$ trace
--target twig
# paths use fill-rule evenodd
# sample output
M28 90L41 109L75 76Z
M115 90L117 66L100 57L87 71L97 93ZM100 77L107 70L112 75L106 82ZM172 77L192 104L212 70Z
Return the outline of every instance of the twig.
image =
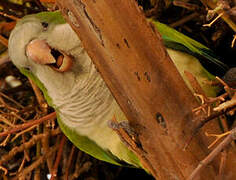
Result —
M4 175L5 175L9 172L8 171L5 167L1 166L0 165L0 170L4 171Z
M19 167L17 172L23 171L21 170L24 168L26 157L25 159L25 155Z
M0 36L0 44L1 42L4 46L8 47L8 40L4 37L1 35Z
M62 155L63 148L65 143L67 139L65 135L63 135L63 136L60 143L58 152L57 153L56 159L54 165L51 176L50 180L54 180L54 179L57 175L58 168Z
M236 128L234 128L228 136L213 150L205 159L201 161L197 167L192 173L189 177L188 180L192 180L199 174L201 170L209 164L220 152L234 140L236 139Z
M46 126L46 122L44 122L44 128L43 132L47 135L43 138L41 139L43 140L41 140L43 152L48 152L49 150L49 138L51 135L52 134L48 132L50 132L48 128ZM53 161L52 163L52 161L53 157L48 157L50 158L46 158L48 159L46 160L50 175L51 174L52 174Z
M220 17L234 30L232 31L236 32L236 24L230 19L229 15L222 10L216 12L219 14L223 13L224 14ZM212 1L206 0L199 0L205 5L206 5L212 9L214 9L218 6Z
M1 92L0 91L0 96L1 96L12 102L22 109L25 107L23 106L19 103L17 102L13 99Z
M235 93L232 98L232 99L225 102L221 104L213 109L215 111L223 111L228 108L231 107L236 107L236 93Z
M197 133L201 127L211 120L230 111L236 107L231 107L225 110L226 111L221 111L213 113L209 116L206 117L204 116L197 119L196 120L198 123L195 128L192 134L189 139L189 141L188 139L183 149L184 150L186 150L193 138Z
M209 149L215 145L220 139L227 135L231 133L232 132L228 131L222 134L208 134L206 131L205 134L206 136L211 137L216 137L215 141L211 143L208 147Z
M16 136L12 138L11 141L12 142L16 139L21 135L22 135L27 132L32 130L38 126L38 124L35 125L30 127L22 131L21 131L15 135Z
M20 19L16 17L5 13L0 11L0 15L1 15L10 19L14 20L15 21L16 21Z
M16 125L14 129L4 132L0 133L0 137L3 136L8 136L6 135L11 134L17 132L21 130L23 130L34 125L42 123L44 121L56 118L56 112L54 112L52 113L47 115L39 119L35 120L31 120L28 122L20 125Z
M0 165L4 163L5 162L9 161L14 156L18 153L24 151L24 149L28 149L34 145L36 145L34 144L45 136L45 134L40 134L38 135L34 135L29 141L24 143L24 144L19 145L21 146L17 146L10 150L8 154L2 156L0 160Z
M85 162L82 166L83 167L77 166L76 165L77 169L76 167L75 171L72 176L73 179L77 179L80 175L81 173L86 172L89 170L92 165L93 164L89 161Z
M21 178L26 176L26 175L32 171L45 161L46 159L47 158L53 154L58 148L58 144L50 148L48 152L45 153L47 154L45 154L32 163L31 165L27 167L21 172L17 175L17 178Z
M233 48L235 44L236 39L236 35L234 35L233 38L231 45L231 48Z
M6 146L9 139L10 139L10 135L8 135L0 145L1 146Z
M223 16L224 13L220 13L215 19L208 24L205 24L202 26L207 27L211 27L213 23L214 24L221 16Z
M73 144L73 146L71 150L67 164L67 167L65 173L65 180L68 180L69 172L72 162L72 159L76 148Z
M10 122L10 121L0 114L0 121L5 123L6 124L11 127L12 127L16 126Z
M221 152L220 166L219 169L219 178L220 176L222 180L223 178L223 177L226 165L227 155L227 150L225 150Z
M29 152L26 148L24 151L24 157L29 163L30 159ZM26 142L26 138L25 135L22 135L22 142L25 143Z
M191 86L196 94L201 94L206 100L206 95L204 91L194 75L191 73L187 71L184 71L184 75L186 76L188 80L191 85Z
M29 78L28 79L31 85L36 97L40 107L43 112L46 111L46 110L48 106L40 90L36 84Z
M24 122L28 122L20 116L18 115L13 111L9 113L11 114L9 115L12 115L18 119L19 119L23 122L26 123Z
M187 16L186 16L179 20L175 22L170 24L169 26L174 27L176 27L182 25L196 17L199 16L199 13L195 12L191 14Z
M178 0L174 0L173 3L173 5L187 9L191 11L195 11L199 9L199 6L194 4L188 3L184 1Z

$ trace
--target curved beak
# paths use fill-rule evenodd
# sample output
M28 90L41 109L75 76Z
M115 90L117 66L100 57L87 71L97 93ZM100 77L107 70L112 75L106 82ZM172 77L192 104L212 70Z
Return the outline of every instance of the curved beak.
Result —
M39 64L49 64L56 63L56 61L52 54L51 53L51 49L48 44L47 44L45 40L41 40L35 39L36 40L32 40L27 46L26 49L26 53L27 57L31 59L35 62Z
M44 40L34 39L36 40L33 40L27 45L26 50L26 54L28 58L39 64L46 65L51 65L53 69L60 72L64 72L69 71L73 64L72 57L59 50L54 49L50 47L46 41Z

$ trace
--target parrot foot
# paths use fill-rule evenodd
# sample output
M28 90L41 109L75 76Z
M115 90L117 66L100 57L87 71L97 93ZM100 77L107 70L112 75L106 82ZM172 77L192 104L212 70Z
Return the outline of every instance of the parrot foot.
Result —
M115 115L112 120L108 121L108 126L115 131L116 131L120 138L123 143L127 146L132 149L141 148L142 150L142 147L137 134L131 126L130 126L128 121L124 121L120 122L117 121Z
M141 163L143 168L147 170L147 171L152 174L156 171L155 170L152 166L152 165L146 157L146 153L147 153L143 148L139 140L138 135L131 126L130 126L128 121L124 121L120 122L117 121L115 115L112 120L108 121L108 126L113 129L117 133L121 140L127 147L130 150L137 156Z

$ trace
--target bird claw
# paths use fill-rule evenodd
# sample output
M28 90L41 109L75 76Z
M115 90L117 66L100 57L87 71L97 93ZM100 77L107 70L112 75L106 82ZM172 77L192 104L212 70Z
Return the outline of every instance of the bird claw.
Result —
M120 122L117 121L115 115L112 120L108 121L108 126L114 130L116 131L120 138L122 142L126 144L129 147L131 147L131 149L136 149L138 146L140 149L141 145L141 144L138 138L138 136L137 134L131 126L130 126L128 121L124 121Z

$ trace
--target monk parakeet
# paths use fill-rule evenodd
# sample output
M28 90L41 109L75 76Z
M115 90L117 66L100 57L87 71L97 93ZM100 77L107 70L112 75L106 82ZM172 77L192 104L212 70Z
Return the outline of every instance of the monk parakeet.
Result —
M31 78L41 89L49 105L55 109L60 127L66 136L81 150L93 156L98 159L118 165L125 163L138 167L142 167L138 159L126 146L120 139L118 135L108 126L108 122L115 116L118 121L126 121L127 119L112 95L84 49L80 40L70 26L63 18L59 12L42 12L42 13L26 16L18 22L15 28L11 33L9 41L9 55L12 61L19 69L23 74ZM214 79L213 75L206 71L194 56L202 58L222 68L223 64L211 55L211 51L206 47L169 27L158 22L153 22L162 35L169 54L181 74L186 70L192 73L199 81L208 96L215 96L218 90L205 82Z

